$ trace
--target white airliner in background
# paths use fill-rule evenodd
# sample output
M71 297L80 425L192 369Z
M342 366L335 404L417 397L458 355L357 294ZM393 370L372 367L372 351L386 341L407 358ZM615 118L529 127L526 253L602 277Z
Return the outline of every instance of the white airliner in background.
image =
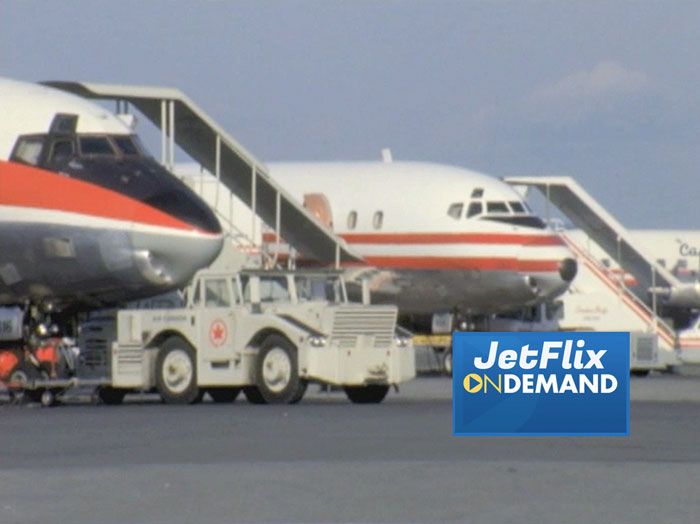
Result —
M360 163L268 163L270 175L347 243L349 248L364 259L365 265L347 269L350 283L368 278L373 301L397 303L405 325L418 329L431 329L433 314L454 315L455 328L464 327L464 323L484 315L515 309L553 298L565 291L576 273L577 266L572 254L556 233L547 228L541 219L532 213L517 192L498 179L468 170L438 164L387 161ZM197 165L177 165L176 174L195 175L201 172ZM263 235L267 250L273 254L278 248L274 234L268 232ZM297 265L309 262L299 253Z
M696 230L631 230L632 237L642 245L649 253L653 253L657 261L667 268L673 274L683 282L697 282L700 278L700 231Z

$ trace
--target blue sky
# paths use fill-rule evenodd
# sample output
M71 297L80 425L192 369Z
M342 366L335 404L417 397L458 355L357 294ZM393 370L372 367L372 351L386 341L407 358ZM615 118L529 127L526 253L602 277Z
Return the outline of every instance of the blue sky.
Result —
M395 159L432 161L462 166L497 176L523 174L566 174L574 177L628 227L696 229L700 152L700 3L667 1L465 2L415 1L220 1L198 2L149 0L36 2L4 0L0 3L0 74L26 80L63 79L180 87L261 160L378 160L381 147L391 147Z

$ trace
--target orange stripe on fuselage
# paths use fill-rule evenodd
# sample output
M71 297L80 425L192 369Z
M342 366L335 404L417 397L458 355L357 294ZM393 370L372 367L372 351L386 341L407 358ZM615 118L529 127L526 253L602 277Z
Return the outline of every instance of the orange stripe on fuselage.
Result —
M559 236L550 234L544 235L502 233L446 233L437 232L433 233L342 233L338 235L350 244L386 244L390 245L409 244L427 245L432 244L493 244L536 246L563 246L564 242ZM278 241L278 237L273 233L264 233L262 237L263 241L273 243Z
M510 257L440 257L406 256L402 257L388 256L368 256L361 262L342 262L340 267L375 267L393 269L424 270L472 270L497 271L546 272L554 272L559 270L559 262L550 260L521 260ZM298 266L309 267L325 267L329 265L310 258L297 257L296 262ZM288 254L278 254L278 261L287 261Z
M436 232L434 233L347 233L338 235L351 244L457 244L461 243L474 244L506 244L536 246L560 246L565 244L557 235L543 235L500 233L444 233Z
M46 170L12 162L0 161L0 205L12 206L62 211L98 217L191 231L196 231L196 228L164 212L112 190Z
M466 270L475 269L493 271L553 272L558 270L559 261L543 260L523 260L507 257L435 257L367 256L364 261L373 266L401 269L427 269L438 270L442 269L459 270Z

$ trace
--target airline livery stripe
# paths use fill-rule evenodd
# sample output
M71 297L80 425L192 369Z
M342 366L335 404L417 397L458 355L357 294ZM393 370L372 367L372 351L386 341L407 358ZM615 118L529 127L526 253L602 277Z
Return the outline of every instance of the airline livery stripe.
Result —
M134 222L130 220L124 220L86 215L74 212L16 206L8 206L0 204L0 223L7 224L21 224L28 227L39 224L59 225L63 227L74 228L117 230L148 234L166 235L175 238L212 238L211 234L200 230L175 228Z
M0 161L0 205L62 211L103 218L114 219L190 231L196 231L194 227L164 212L114 191L49 171L17 163Z
M559 261L545 260L524 260L515 258L451 257L412 257L370 256L365 258L366 262L371 265L390 268L423 269L448 269L467 270L474 269L494 271L516 271L545 272L558 271Z
M540 246L564 246L563 242L559 236L550 234L546 235L486 233L446 233L437 232L433 233L339 233L338 235L350 244L439 244L498 244ZM263 233L263 242L277 242L277 236L273 233Z
M513 271L546 272L557 271L559 262L555 260L523 260L507 257L491 257L487 258L477 257L421 257L369 256L364 258L364 262L347 262L340 265L344 267L354 267L375 266L387 269L442 270L446 269L459 270ZM296 261L306 267L323 267L324 265L315 260L298 256ZM288 253L278 255L278 260L285 262L288 258Z
M461 243L470 244L474 243L487 244L510 244L534 246L559 246L564 245L562 240L556 235L509 234L493 233L437 233L347 233L339 235L349 243L354 244L442 244Z

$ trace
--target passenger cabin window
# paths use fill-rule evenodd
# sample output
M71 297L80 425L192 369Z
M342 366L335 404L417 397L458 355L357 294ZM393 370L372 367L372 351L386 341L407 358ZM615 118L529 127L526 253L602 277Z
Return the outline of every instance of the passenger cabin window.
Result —
M467 212L467 218L470 218L478 215L482 213L483 209L482 203L480 202L472 202L469 206Z
M524 206L520 202L516 201L512 201L508 203L511 209L514 213L525 213L526 211Z
M218 279L208 279L205 284L205 307L229 307L231 303L226 279L222 278Z
M287 283L287 278L283 276L260 276L260 298L261 302L281 302L290 300L290 296Z
M484 192L483 188L474 188L471 194L471 198L479 198L483 197Z
M461 218L463 211L464 205L461 203L454 203L449 206L447 213L451 218L457 219Z
M383 224L383 211L376 211L373 218L373 226L375 230L381 229Z
M491 201L487 203L487 213L491 214L492 213L509 213L509 210L505 203L506 202L499 202Z
M357 212L353 210L348 215L347 221L347 225L348 229L355 229L355 228L357 224Z
M34 136L32 137L20 137L17 142L11 155L10 160L31 165L38 165L45 139L45 136Z
M81 155L91 155L114 156L115 152L106 136L81 136L79 139L79 144Z

